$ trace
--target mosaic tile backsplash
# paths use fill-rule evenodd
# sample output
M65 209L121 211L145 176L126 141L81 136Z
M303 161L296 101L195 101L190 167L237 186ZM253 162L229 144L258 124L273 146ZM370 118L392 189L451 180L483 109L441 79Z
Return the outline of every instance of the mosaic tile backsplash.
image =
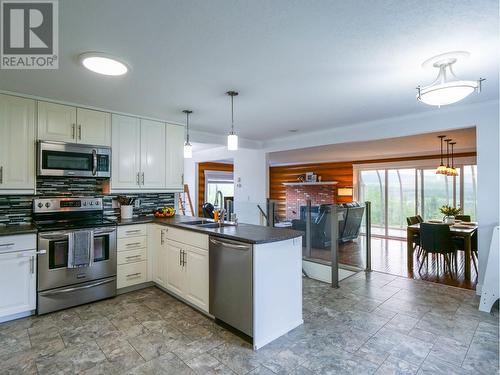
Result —
M60 196L103 196L104 214L107 216L115 216L119 217L120 212L119 208L113 208L113 201L116 197L116 194L105 194L104 192L108 183L107 179L55 177L39 177L37 180L37 197ZM30 195L0 196L0 225L6 225L29 224L32 220L31 216L32 210L32 199L36 196ZM134 215L152 215L153 210L162 207L174 207L175 203L175 193L131 193L129 194L119 194L137 198L138 205L134 209Z

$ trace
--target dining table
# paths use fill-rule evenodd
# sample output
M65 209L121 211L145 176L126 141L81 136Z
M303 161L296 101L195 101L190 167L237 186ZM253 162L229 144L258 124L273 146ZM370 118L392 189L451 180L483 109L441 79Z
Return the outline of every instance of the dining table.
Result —
M461 237L464 239L465 264L464 265L465 280L470 281L471 279L471 265L472 237L477 231L478 227L477 223L462 222L458 223L450 224L450 232L452 236ZM413 274L413 256L414 248L412 238L413 240L413 234L420 233L420 223L408 225L407 230L407 266L409 274ZM431 220L428 223L443 224L443 221Z

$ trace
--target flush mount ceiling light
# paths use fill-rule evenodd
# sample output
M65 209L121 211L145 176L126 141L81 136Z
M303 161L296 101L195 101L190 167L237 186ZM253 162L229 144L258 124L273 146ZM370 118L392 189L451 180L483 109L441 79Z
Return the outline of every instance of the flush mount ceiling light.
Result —
M192 145L190 144L189 137L189 115L193 112L190 110L182 110L184 111L182 112L186 114L186 140L184 144L184 158L192 158Z
M234 129L234 108L233 104L234 96L238 96L238 92L234 91L227 91L229 92L225 93L231 97L231 129L229 134L228 135L227 140L227 144L228 150L233 151L239 150L238 149L238 136L235 134Z
M439 69L438 77L430 85L423 87L417 86L417 100L430 105L439 106L455 103L463 99L475 91L480 92L481 88L482 78L476 81L460 80L456 77L452 69L452 65L456 63L459 59L467 58L470 54L464 51L457 51L441 54L433 57L425 61L422 65L425 68L435 68Z
M98 52L87 52L79 55L79 60L82 65L89 70L99 74L111 76L118 76L123 75L127 73L129 69L128 65L122 61L120 61L116 58L107 54Z

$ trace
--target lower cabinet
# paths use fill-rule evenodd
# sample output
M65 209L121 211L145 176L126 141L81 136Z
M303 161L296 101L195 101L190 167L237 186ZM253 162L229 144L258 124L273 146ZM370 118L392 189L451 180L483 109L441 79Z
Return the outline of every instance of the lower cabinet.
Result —
M208 251L206 250L194 247L174 241L166 240L167 266L167 289L178 295L194 305L205 311L208 311L209 305L209 277L208 272L209 268L208 257Z
M0 249L5 249L5 252L0 252L0 321L5 317L16 314L28 312L36 309L36 235L21 235L19 236L10 236L0 237Z
M144 223L138 225L122 226L118 227L117 234L117 289L128 287L149 281L148 274L148 250L147 227Z

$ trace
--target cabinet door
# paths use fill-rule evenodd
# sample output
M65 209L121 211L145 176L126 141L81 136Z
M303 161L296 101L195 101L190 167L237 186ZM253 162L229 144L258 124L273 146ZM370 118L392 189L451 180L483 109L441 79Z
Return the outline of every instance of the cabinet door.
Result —
M183 126L167 124L166 129L166 188L170 190L179 190L183 191L183 187L184 159L183 155L184 133L185 131Z
M111 115L105 112L86 109L81 108L77 108L77 139L78 143L93 145L98 145L111 146Z
M4 253L0 253L0 317L11 315L36 309L36 299L35 250L30 251L24 251Z
M160 122L145 120L141 120L141 187L145 189L165 189L165 124Z
M139 189L140 157L140 122L138 118L119 115L112 115L112 153L111 189Z
M166 252L167 276L166 274L167 286L166 284L167 289L180 296L184 296L185 284L185 275L184 268L182 265L181 252L182 248L177 243L166 240Z
M185 265L186 271L186 276L185 297L187 300L205 311L209 311L209 266L208 251L192 247L185 248L186 254L186 261Z
M167 268L168 256L166 239L165 234L165 229L159 228L156 233L158 237L156 243L157 243L156 250L153 267L153 281L159 285L166 288L167 286Z
M38 139L43 140L73 142L77 142L76 115L76 108L71 106L39 101L38 104Z
M0 95L0 189L20 190L23 189L34 189L35 149L35 103L33 100L4 95Z

